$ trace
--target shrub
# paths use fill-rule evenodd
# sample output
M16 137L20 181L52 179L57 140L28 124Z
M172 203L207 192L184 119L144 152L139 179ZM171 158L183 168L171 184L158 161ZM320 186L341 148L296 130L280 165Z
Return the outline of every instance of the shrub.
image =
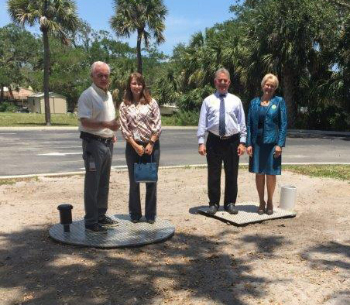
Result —
M13 104L9 102L2 102L0 105L0 112L16 112L18 110L17 106L16 106Z
M193 126L198 125L199 116L199 112L197 111L178 111L180 112L176 113L175 118L176 125L185 126Z
M311 109L308 113L308 124L309 128L313 129L328 130L333 130L342 131L349 130L350 126L350 115L340 107L336 105L318 105L315 109Z

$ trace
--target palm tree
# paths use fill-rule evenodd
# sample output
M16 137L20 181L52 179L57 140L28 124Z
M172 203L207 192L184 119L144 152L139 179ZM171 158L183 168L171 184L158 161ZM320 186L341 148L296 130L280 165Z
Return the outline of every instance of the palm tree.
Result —
M265 73L270 72L277 74L281 80L281 88L286 101L288 113L288 125L293 128L297 118L297 110L298 102L303 98L299 95L302 78L310 74L308 67L310 56L316 52L323 52L325 37L334 37L337 26L337 20L334 16L334 9L328 0L286 0L282 1L264 0L263 1L251 2L252 6L242 11L238 18L244 27L243 38L243 44L246 50L245 71L247 75L245 77L248 82L257 78L260 79Z
M67 33L75 30L78 24L78 17L76 11L76 6L74 0L8 0L8 10L14 22L23 26L27 24L31 26L38 22L42 34L44 49L44 78L43 82L45 106L45 117L46 125L51 125L50 107L49 98L49 81L50 59L49 35L55 36L61 39L62 43L68 44Z
M137 31L137 52L138 72L142 73L141 43L144 39L145 46L148 47L151 34L155 40L157 44L159 44L165 41L163 34L165 27L164 23L167 10L163 3L163 0L114 0L115 6L115 16L112 17L110 21L112 27L118 36L125 37L130 37L131 33Z

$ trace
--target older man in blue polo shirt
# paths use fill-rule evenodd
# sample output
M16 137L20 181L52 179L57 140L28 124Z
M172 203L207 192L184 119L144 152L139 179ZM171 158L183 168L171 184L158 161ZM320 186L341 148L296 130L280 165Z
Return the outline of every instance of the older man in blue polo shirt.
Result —
M230 85L230 74L226 69L222 68L216 71L214 83L216 88L216 92L204 99L201 109L197 134L199 146L198 151L200 155L207 155L208 171L208 186L209 208L208 213L214 215L219 210L221 189L220 191L222 161L224 163L225 181L224 209L231 214L239 213L235 206L238 190L237 180L239 161L239 156L243 155L245 151L246 133L245 114L241 100L235 95L228 93L228 89ZM207 140L205 145L205 133L208 132Z

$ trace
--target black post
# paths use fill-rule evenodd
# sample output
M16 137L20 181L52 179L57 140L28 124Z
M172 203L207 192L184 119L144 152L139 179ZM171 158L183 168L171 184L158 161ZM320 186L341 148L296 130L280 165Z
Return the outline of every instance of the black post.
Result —
M72 214L71 209L72 211L73 207L71 204L62 204L57 207L60 213L60 222L63 226L64 228L64 232L70 232L70 225L72 222Z

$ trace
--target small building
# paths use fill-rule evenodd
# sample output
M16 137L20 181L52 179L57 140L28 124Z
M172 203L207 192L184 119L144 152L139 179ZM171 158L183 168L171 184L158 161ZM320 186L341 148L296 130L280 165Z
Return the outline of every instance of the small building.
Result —
M4 99L10 100L16 103L17 105L22 106L26 106L27 98L32 95L33 95L33 91L31 87L27 88L18 88L10 90L8 87L3 87L3 95Z
M161 115L171 115L175 114L179 110L177 106L174 104L162 104L164 105L160 105L160 111Z
M49 93L50 107L50 112L53 114L66 114L67 112L67 104L66 97L62 95L55 93L51 92ZM32 95L27 98L29 111L35 113L45 113L45 108L44 93L37 93Z

